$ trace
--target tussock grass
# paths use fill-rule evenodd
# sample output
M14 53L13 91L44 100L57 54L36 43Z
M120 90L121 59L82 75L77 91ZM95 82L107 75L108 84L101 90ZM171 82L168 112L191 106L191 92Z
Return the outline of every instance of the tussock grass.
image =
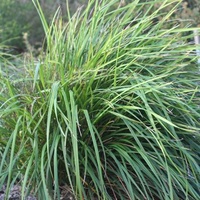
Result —
M149 10L142 14L142 9L146 4L136 0L124 6L119 6L119 1L114 0L110 1L104 0L100 2L92 0L84 10L78 10L74 16L68 16L69 21L65 24L59 16L59 9L55 15L52 24L48 25L43 14L38 1L33 1L42 21L46 36L46 49L37 62L30 61L27 78L23 79L23 83L14 84L13 80L1 75L1 82L4 86L0 96L1 105L0 110L1 123L0 132L0 157L1 161L0 170L0 186L5 183L12 185L17 179L22 186L22 200L31 189L41 199L60 199L60 186L65 185L77 199L139 199L161 199L170 200L183 199L198 200L200 193L199 188L200 142L199 77L195 54L195 47L187 42L191 35L180 37L181 33L186 33L193 29L179 29L175 27L165 30L163 25L176 8L176 3L181 1L164 1L160 9L155 12L151 13L151 7L155 1L149 2ZM174 10L170 13L162 13L162 8L175 3ZM154 23L157 16L163 14L163 20Z

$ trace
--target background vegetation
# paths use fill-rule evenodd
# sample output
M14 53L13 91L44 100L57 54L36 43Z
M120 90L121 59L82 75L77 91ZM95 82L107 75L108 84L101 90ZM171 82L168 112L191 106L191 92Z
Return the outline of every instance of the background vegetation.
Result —
M13 46L15 52L21 52L26 51L27 47L26 40L27 38L31 45L37 49L42 46L42 44L44 37L44 32L42 28L40 20L36 11L30 0L1 0L0 7L0 43L3 43L7 45ZM178 18L179 24L183 27L189 25L195 27L199 27L200 23L200 19L199 15L200 9L200 2L197 0L183 0L175 12L169 18L176 23ZM66 0L40 0L40 3L45 15L46 19L50 23L54 13L59 5L62 11L62 15L65 21L67 21L66 6ZM78 8L87 4L88 0L68 0L70 11L72 15ZM132 2L132 0L122 0L120 3L124 5ZM152 11L158 9L161 3L157 2L159 3L155 3ZM170 12L173 6L169 6L164 9L164 12ZM143 13L148 8L144 6ZM140 2L149 2L144 0L140 0ZM26 37L24 40L24 33L27 33ZM159 16L157 20L162 20Z

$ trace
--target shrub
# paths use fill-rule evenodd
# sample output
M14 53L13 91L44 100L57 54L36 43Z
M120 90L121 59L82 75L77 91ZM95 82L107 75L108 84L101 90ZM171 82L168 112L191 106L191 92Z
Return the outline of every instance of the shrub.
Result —
M16 180L22 180L22 200L26 194L25 191L35 191L39 199L59 199L62 194L69 192L78 199L141 199L163 199L168 200L185 199L198 200L200 193L199 188L200 176L199 172L200 158L200 140L199 77L195 54L195 47L186 42L189 36L180 38L181 34L190 30L174 27L167 29L163 28L165 22L173 12L163 14L162 20L154 24L154 20L160 12L172 3L179 1L164 1L157 11L150 13L156 1L148 2L149 8L145 13L140 12L147 3L140 3L136 0L124 6L115 0L110 1L105 0L100 3L96 1L91 1L83 13L79 10L71 17L68 11L69 22L65 25L59 17L59 11L55 16L52 24L48 26L38 2L34 2L41 18L46 36L46 52L41 54L39 61L31 61L24 66L26 73L14 79L1 75L2 90L0 97L2 104L0 108L1 125L0 134L1 151L0 180L0 186L6 182L8 186L13 184ZM119 5L117 9L113 10L109 8Z

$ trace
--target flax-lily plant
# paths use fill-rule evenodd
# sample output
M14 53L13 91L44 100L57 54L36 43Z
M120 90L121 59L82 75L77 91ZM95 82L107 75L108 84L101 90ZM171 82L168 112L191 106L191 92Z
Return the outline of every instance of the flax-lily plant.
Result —
M46 21L38 1L33 2L40 16L46 36L43 52L38 59L25 60L23 75L19 74L15 79L1 72L0 117L0 187L7 183L7 196L12 185L17 183L21 185L21 198L24 199L31 192L39 199L60 199L69 194L75 199L122 199L139 200L143 199L154 200L175 200L179 199L198 200L200 193L200 130L200 96L199 87L200 79L195 51L195 46L191 44L192 37L190 33L192 28L179 29L178 25L167 30L165 24L170 22L170 17L176 9L180 1L163 0L159 9L152 12L153 5L156 1L141 2L136 0L129 4L125 5L116 0L89 1L87 6L79 10L72 16L68 13L68 23L63 22L58 11L49 26ZM163 8L174 3L174 9L169 13L164 13ZM162 15L163 20L156 22L158 16Z

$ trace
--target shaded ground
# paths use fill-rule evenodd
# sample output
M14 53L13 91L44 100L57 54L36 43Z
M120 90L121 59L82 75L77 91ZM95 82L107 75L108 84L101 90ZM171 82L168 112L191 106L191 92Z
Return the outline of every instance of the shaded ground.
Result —
M20 196L21 191L21 187L18 185L14 185L10 190L9 197L8 195L8 200L21 200L21 194ZM0 200L5 200L6 198L6 185L3 185L1 189L0 190ZM37 200L36 197L32 196L34 195L30 195L26 197L26 200Z
M21 186L17 185L14 185L10 190L9 197L8 195L8 200L21 200ZM66 191L66 188L63 188L61 191L61 196L60 200L75 200L75 199L72 194L68 189ZM1 189L0 187L0 200L7 200L6 197L6 185L3 185ZM37 200L36 196L30 195L26 197L25 200Z

